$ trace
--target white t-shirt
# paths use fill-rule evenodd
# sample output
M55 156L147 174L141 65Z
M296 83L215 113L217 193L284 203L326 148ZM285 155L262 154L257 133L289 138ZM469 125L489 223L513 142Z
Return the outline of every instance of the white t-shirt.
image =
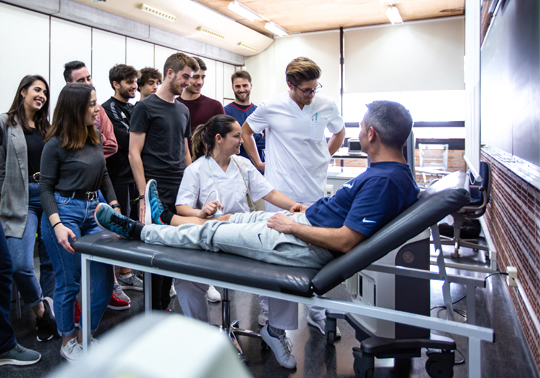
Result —
M302 110L290 96L288 92L284 92L261 103L255 111L248 117L247 121L250 127L255 133L259 133L266 129L265 170L265 177L275 189L300 203L309 205L324 196L327 177L328 164L331 158L328 149L324 133L325 127L333 134L340 132L344 128L344 123L334 100L328 96L317 94L310 105L305 105ZM266 211L276 211L276 208L267 203Z
M247 190L242 174L246 181L253 201L257 201L271 192L273 188L248 159L240 156L233 156L225 173L213 158L207 158L202 156L186 168L177 194L176 205L187 205L195 209L202 209L205 203L219 198L220 202L224 207L223 212L226 214L250 211L246 196ZM211 194L217 188L217 192ZM240 166L242 173L239 170L238 166ZM238 165L233 160L237 161Z

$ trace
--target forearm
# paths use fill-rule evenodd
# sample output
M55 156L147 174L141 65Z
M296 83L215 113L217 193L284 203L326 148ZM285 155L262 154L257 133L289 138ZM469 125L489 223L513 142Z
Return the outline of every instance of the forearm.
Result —
M243 146L246 151L251 159L255 164L257 166L262 164L257 149L255 140L253 135L254 133L246 122L242 128L242 137L244 141Z
M331 156L332 156L338 151L342 144L345 137L345 129L344 127L341 131L336 134L333 134L331 138L329 139L328 144L328 149Z
M143 164L140 154L130 152L128 156L130 164L139 195L143 195L145 193L146 183Z
M274 189L270 193L266 195L266 196L262 198L273 205L278 207L289 211L296 203L297 202L293 200L287 196L280 192Z
M197 217L201 210L195 209L191 207L188 205L178 205L177 204L176 209L177 214L186 217Z

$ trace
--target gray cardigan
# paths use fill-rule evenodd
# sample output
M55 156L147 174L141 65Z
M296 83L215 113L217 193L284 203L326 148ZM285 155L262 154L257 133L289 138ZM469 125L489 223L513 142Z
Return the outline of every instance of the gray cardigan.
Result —
M6 236L13 237L22 238L26 226L29 200L28 183L27 152L27 148L25 136L22 129L19 125L7 127L6 122L8 117L7 114L0 114L0 125L3 135L3 142L0 147L0 220L4 229Z

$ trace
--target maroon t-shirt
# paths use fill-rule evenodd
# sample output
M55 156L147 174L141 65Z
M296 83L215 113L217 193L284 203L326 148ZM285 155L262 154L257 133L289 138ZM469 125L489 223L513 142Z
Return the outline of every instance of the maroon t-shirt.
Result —
M226 114L221 103L204 95L200 95L199 99L193 100L185 100L180 97L177 97L177 100L183 104L189 109L191 120L191 135L192 135L197 126L201 124L205 124L209 119L216 115L221 114ZM192 150L191 145L191 137L188 137L190 153Z

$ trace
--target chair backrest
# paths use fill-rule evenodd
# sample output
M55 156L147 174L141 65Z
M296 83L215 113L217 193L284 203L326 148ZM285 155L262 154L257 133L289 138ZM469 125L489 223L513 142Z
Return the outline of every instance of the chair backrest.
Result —
M473 182L470 183L471 187L470 191L471 199L469 206L476 206L480 205L484 202L484 198L488 200L491 193L491 169L490 165L486 162L480 162L479 178L475 178ZM481 190L474 187L481 187Z
M351 251L331 261L322 268L312 280L313 289L316 294L323 294L357 272L365 268L385 255L389 252L398 247L450 214L466 205L470 201L469 192L466 188L467 180L466 174L462 172L455 172L440 180L426 190L422 192L418 201L368 239L358 245Z

